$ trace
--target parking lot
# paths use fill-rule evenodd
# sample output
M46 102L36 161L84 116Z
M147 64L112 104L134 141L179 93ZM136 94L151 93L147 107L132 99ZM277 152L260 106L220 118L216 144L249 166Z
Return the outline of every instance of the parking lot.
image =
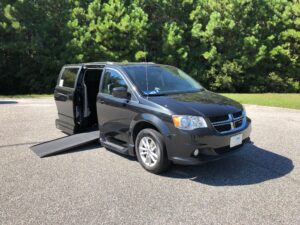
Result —
M252 144L245 145L239 153L218 161L195 167L173 166L169 172L159 176L146 172L134 158L122 156L104 149L95 144L91 144L66 153L40 159L29 149L31 145L64 136L54 125L57 114L54 101L50 98L32 99L0 99L0 224L177 224L300 224L300 110L296 110L248 105L246 106L247 114L252 120Z

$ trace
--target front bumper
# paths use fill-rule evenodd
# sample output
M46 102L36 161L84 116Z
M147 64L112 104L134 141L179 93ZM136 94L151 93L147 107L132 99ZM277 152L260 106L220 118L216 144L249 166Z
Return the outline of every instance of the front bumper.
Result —
M246 126L241 130L234 132L225 134L221 134L215 130L211 128L204 129L200 129L193 131L188 131L174 130L174 133L167 138L166 143L168 158L176 164L187 165L196 165L204 163L204 162L216 160L224 157L236 152L240 150L245 143L250 142L251 124L251 120L247 119ZM243 140L241 145L236 146L232 148L229 147L231 137L238 134L242 134ZM196 157L192 154L197 148L199 151L199 155Z

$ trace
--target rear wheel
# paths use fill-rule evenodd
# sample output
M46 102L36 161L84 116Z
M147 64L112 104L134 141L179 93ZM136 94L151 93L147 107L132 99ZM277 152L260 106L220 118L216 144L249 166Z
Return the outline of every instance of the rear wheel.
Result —
M148 171L153 173L158 174L168 169L170 165L170 161L168 160L162 135L157 131L152 129L142 129L137 136L135 145L136 153L138 160L143 167Z

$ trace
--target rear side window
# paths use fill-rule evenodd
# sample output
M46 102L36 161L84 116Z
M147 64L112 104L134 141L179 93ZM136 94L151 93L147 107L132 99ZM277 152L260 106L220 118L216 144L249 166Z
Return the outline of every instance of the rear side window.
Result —
M123 78L118 72L111 70L107 69L105 73L103 78L103 82L101 90L102 90L102 93L104 93L112 95L112 92L113 88L118 87L127 87L125 80Z
M67 87L72 88L74 88L77 72L78 72L79 68L65 68L62 75L60 80L59 82L59 86Z

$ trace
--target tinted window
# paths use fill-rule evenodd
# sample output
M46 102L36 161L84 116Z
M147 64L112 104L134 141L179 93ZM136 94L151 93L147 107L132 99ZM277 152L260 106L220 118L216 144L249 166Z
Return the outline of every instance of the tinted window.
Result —
M76 77L77 73L79 69L77 68L65 68L63 72L62 76L59 83L59 86L70 87L70 88L74 88Z
M108 94L112 95L112 92L113 88L118 87L127 87L126 83L122 76L117 72L112 70L106 70L105 74L104 75L102 86L102 92Z
M148 65L146 68L146 65L132 65L128 66L123 67L126 72L138 88L143 94L156 95L163 94L180 93L198 91L202 89L201 85L188 75L175 67L163 65ZM146 83L148 79L148 84Z

